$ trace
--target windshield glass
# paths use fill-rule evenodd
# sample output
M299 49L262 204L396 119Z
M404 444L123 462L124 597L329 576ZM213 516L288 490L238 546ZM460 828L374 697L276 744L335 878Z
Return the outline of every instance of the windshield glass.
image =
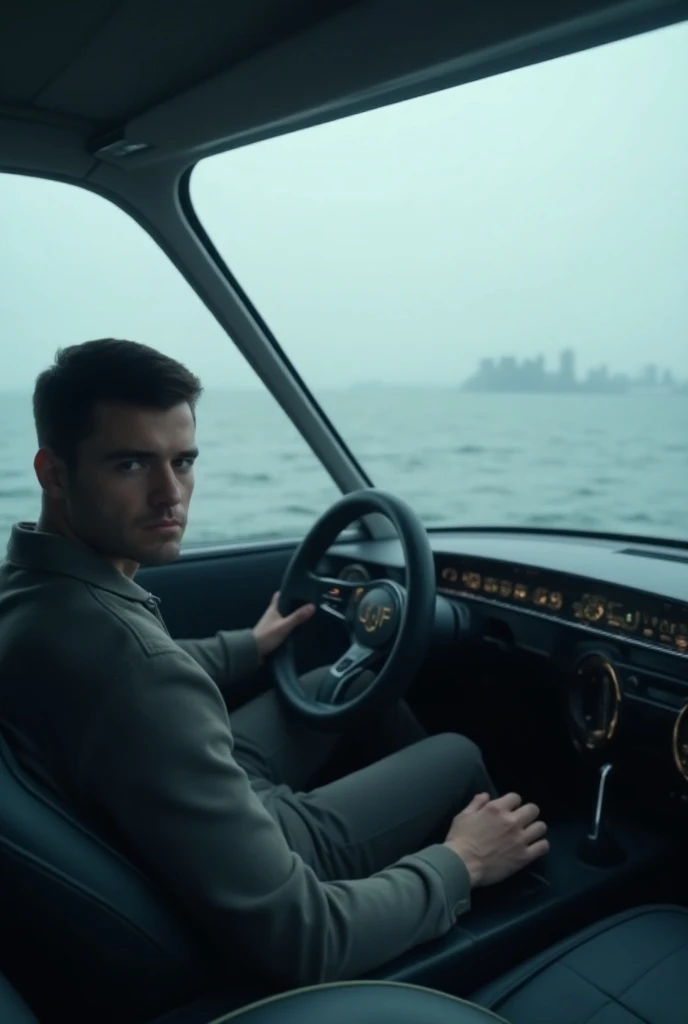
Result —
M94 193L59 182L0 173L0 323L4 328L0 345L0 546L17 521L35 521L40 511L41 494L33 467L37 441L32 412L32 393L37 375L53 363L57 349L93 339L113 337L142 342L181 362L201 378L205 388L198 407L196 440L201 454L195 465L195 486L184 548L233 542L281 540L300 536L339 495L336 485L286 415L211 314L153 239L128 214Z
M688 539L688 25L684 24L214 156L199 163L191 179L191 197L203 225L289 356L377 486L395 491L412 503L428 525L512 525L585 529Z

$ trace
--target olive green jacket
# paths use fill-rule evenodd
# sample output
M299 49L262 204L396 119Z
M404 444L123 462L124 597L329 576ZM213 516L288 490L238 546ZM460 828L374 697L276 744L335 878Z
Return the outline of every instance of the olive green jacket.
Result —
M234 759L232 730L221 690L250 675L258 667L258 652L252 630L221 632L206 641L174 641L166 631L155 598L91 550L26 524L13 527L6 560L0 567L0 727L23 767L93 820L106 822L141 866L162 883L186 915L228 960L242 953L248 966L277 984L289 987L362 975L418 944L444 934L469 905L468 877L462 861L443 845L431 846L366 879L323 883L288 845L278 825L255 794L244 771Z

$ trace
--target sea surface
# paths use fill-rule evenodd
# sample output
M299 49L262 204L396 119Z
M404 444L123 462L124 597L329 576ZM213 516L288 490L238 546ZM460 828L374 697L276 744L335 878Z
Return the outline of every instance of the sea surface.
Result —
M688 540L688 400L685 396L507 395L461 393L454 388L408 388L362 387L317 394L326 412L377 486L396 492L410 502L428 525L517 525L598 530ZM199 407L198 439L201 450L185 546L249 539L301 536L338 495L336 487L272 397L265 392L207 392ZM0 393L0 538L3 545L12 522L36 519L40 493L31 467L36 445L29 393Z

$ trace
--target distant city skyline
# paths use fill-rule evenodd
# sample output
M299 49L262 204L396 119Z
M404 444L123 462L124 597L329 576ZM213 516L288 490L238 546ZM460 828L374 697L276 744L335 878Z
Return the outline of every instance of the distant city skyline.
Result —
M655 363L648 363L635 375L621 371L612 372L606 362L589 368L584 377L578 378L576 350L569 347L560 351L558 366L555 371L547 371L544 355L518 360L514 355L503 355L499 358L485 357L480 360L477 370L463 382L462 387L466 391L553 392L613 393L654 392L688 394L688 381L681 381L677 379L672 369L662 367Z
M190 201L213 244L313 394L355 386L363 378L394 386L459 387L483 356L513 355L518 361L572 347L583 373L601 362L637 375L650 361L688 378L688 204L685 197L688 144L688 22L293 133L199 160L190 177ZM168 258L139 224L104 197L61 182L0 173L0 322L4 328L0 359L0 388L28 390L59 347L107 335L145 342L182 361L209 387L235 390L262 389L253 367Z

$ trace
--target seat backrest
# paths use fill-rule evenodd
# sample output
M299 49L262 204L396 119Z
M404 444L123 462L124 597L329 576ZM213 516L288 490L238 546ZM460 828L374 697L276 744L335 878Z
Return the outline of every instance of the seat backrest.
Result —
M41 992L41 1006L35 1005L41 1021L64 1020L145 1021L207 988L202 950L183 923L170 912L161 893L129 861L28 778L17 763L5 740L0 736L0 913L2 920L2 956L12 978L23 992Z

